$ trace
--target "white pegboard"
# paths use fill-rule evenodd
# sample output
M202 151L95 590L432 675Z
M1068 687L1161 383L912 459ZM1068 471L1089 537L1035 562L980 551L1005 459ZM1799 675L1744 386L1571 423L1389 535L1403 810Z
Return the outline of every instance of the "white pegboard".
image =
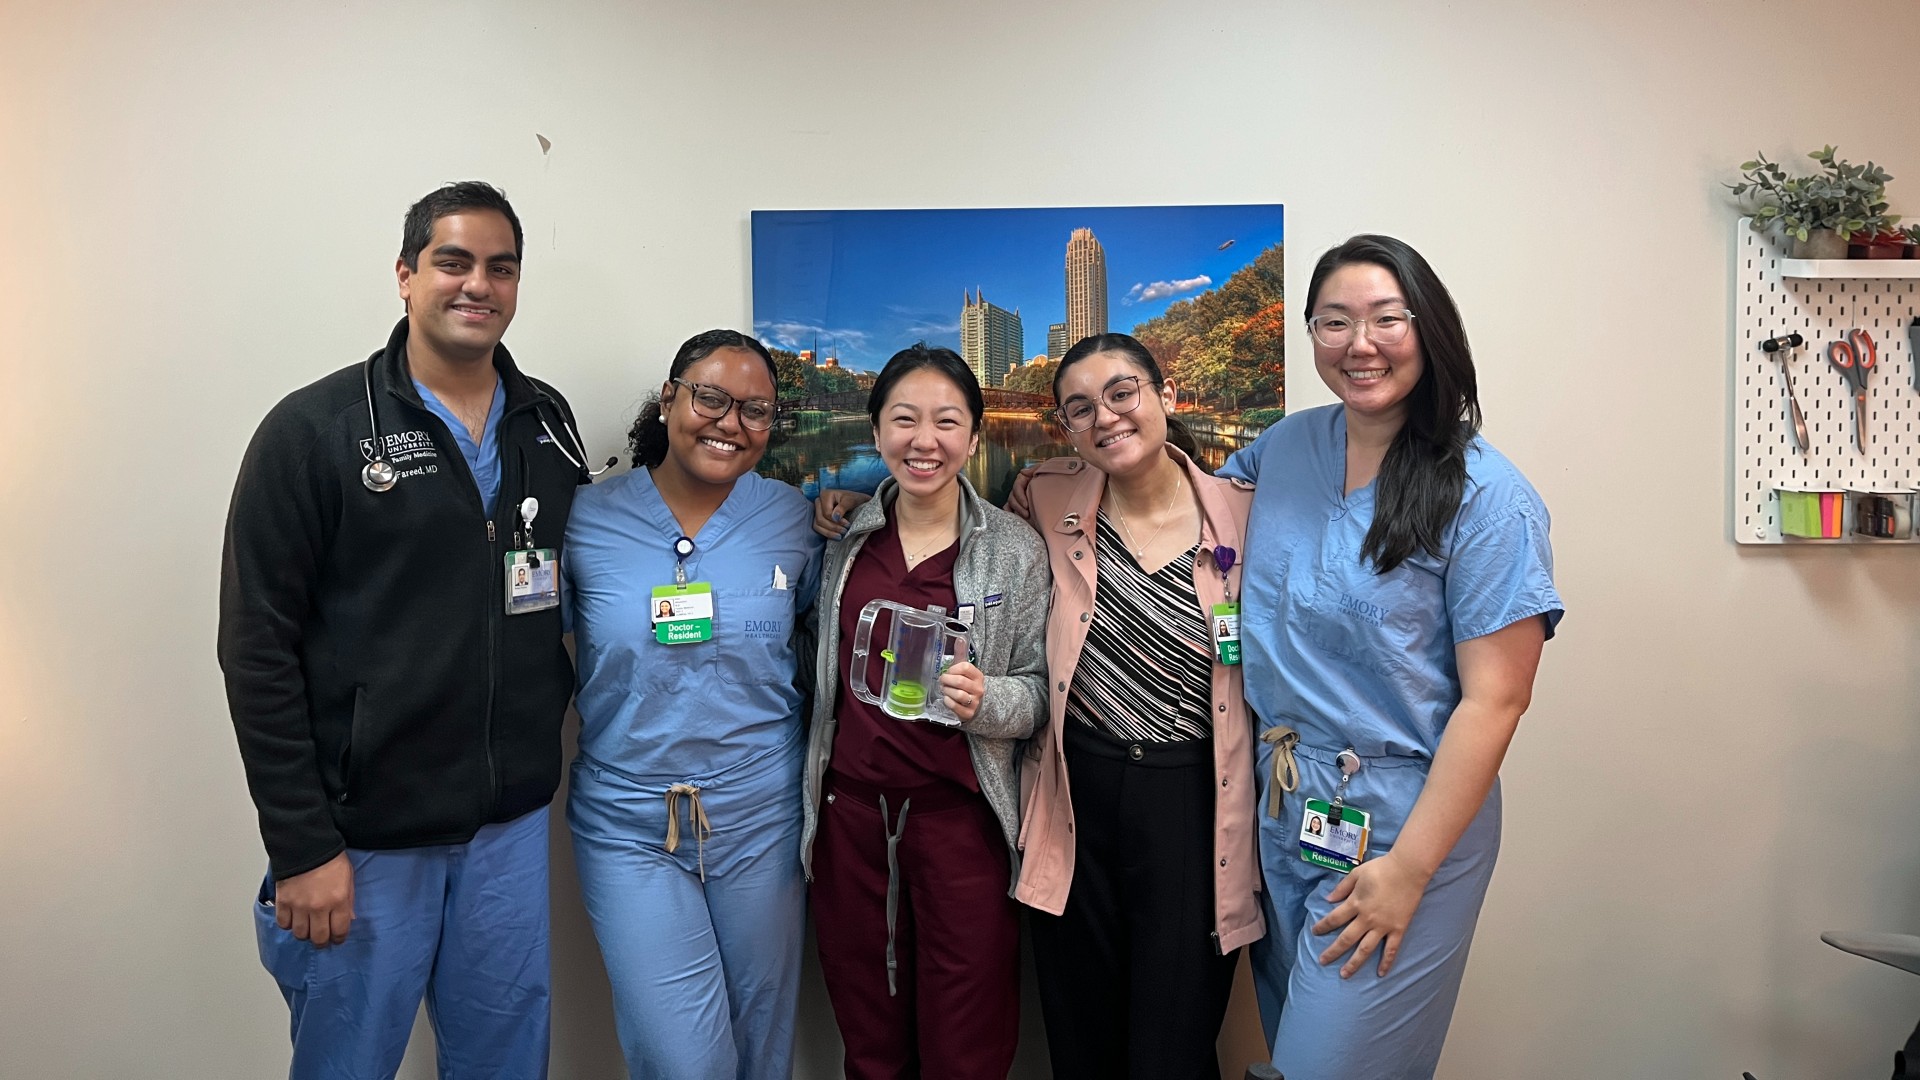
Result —
M1786 278L1779 272L1786 245L1774 235L1755 233L1742 218L1737 228L1735 320L1733 529L1735 541L1748 544L1888 543L1884 541L1804 541L1780 536L1775 489L1910 492L1920 489L1920 392L1915 389L1915 357L1908 339L1908 325L1920 311L1920 279ZM1826 346L1856 326L1874 335L1879 361L1869 380L1868 452L1864 457L1855 446L1853 397L1841 374L1826 360ZM1808 426L1810 448L1803 454L1796 445L1778 359L1759 348L1764 339L1799 332L1807 343L1789 356L1794 386ZM1868 275L1875 269L1869 261L1860 270ZM1905 541L1920 550L1920 541Z

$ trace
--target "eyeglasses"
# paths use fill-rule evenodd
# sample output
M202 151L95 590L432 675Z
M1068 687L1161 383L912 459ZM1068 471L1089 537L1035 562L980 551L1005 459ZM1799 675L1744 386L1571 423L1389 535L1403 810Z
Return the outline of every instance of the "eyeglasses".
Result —
M1309 319L1307 324L1311 334L1318 343L1327 348L1343 348L1352 344L1358 332L1364 327L1366 336L1374 345L1392 345L1404 340L1415 316L1409 308L1385 309L1370 318L1359 318L1337 313L1322 314Z
M1110 383L1101 392L1099 400L1115 415L1130 414L1139 407L1142 397L1139 376L1125 376ZM1082 395L1076 395L1061 403L1057 411L1060 423L1069 433L1078 433L1088 430L1094 424L1098 410L1096 401Z
M671 382L688 390L692 409L697 414L708 419L721 420L737 405L741 426L754 431L766 431L772 426L777 410L776 403L766 399L737 399L727 392L717 387L674 378Z

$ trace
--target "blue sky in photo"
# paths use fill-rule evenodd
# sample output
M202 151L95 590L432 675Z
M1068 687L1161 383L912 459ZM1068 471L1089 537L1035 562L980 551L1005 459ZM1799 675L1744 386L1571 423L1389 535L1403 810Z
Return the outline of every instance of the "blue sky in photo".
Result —
M752 217L754 332L768 345L797 351L818 346L822 355L838 355L844 368L878 370L890 355L918 340L959 350L958 323L966 292L980 289L989 303L1021 313L1025 359L1046 352L1048 324L1065 321L1065 250L1073 229L1091 228L1106 252L1110 329L1121 333L1164 312L1171 303L1217 287L1266 248L1283 240L1283 207L1271 204L1218 206L839 211L754 211Z

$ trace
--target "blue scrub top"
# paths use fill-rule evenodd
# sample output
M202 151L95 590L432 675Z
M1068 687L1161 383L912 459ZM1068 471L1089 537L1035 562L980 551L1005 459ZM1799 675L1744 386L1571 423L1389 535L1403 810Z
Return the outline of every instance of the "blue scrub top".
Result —
M1463 501L1437 555L1420 551L1383 576L1358 554L1374 516L1374 483L1345 495L1346 424L1344 407L1335 404L1288 416L1230 458L1219 475L1257 483L1247 531L1242 617L1246 699L1267 727L1281 723L1300 731L1302 744L1333 752L1351 745L1363 756L1410 756L1431 759L1461 694L1454 646L1530 617L1545 615L1550 638L1564 611L1552 579L1548 512L1536 492L1512 464L1478 436L1469 446Z
M813 603L823 542L811 528L811 505L794 487L749 472L695 537L695 552L686 560L687 580L713 585L715 638L702 644L666 645L656 642L651 624L651 589L675 583L673 545L681 530L645 468L581 489L572 506L562 561L564 619L575 636L581 753L636 780L672 782L716 775L782 748L802 736L801 693L795 683L797 663L792 638L800 617Z
M502 417L505 399L504 380L497 380L480 440L476 445L463 421L417 379L413 383L425 406L446 423L463 455L479 492L486 515L490 518L494 515L501 482L500 456L498 450L498 430Z

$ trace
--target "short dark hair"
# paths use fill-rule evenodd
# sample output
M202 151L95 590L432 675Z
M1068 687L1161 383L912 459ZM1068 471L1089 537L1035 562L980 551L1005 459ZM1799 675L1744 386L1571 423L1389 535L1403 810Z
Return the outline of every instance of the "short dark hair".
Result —
M898 352L889 359L871 389L868 400L868 412L873 426L879 427L881 414L894 385L907 375L922 369L932 369L945 376L960 389L967 402L972 418L972 431L977 433L981 428L984 412L984 397L975 373L956 352L945 347L930 347L923 341Z
M431 241L434 225L442 217L470 210L489 210L501 213L512 227L516 257L523 256L524 238L521 224L503 191L483 181L462 181L447 184L421 198L408 209L404 222L400 260L411 270L418 270L418 257Z
M1140 341L1129 335L1114 332L1084 337L1064 355L1055 370L1052 384L1054 397L1058 406L1060 380L1069 366L1094 355L1109 352L1123 354L1147 377L1156 390L1164 387L1165 379L1157 362L1150 351ZM1167 418L1167 441L1198 463L1199 455L1197 440L1185 423L1170 414Z
M1412 313L1423 364L1423 373L1406 400L1406 421L1389 446L1378 473L1375 516L1361 547L1361 558L1373 560L1378 574L1389 572L1419 550L1439 554L1446 529L1457 514L1466 487L1466 451L1482 424L1476 375L1461 315L1445 285L1424 258L1406 242L1384 235L1357 235L1323 255L1312 273L1304 311L1310 320L1322 285L1336 271L1351 264L1373 264L1393 274Z
M774 361L766 347L754 337L731 329L715 329L696 334L681 345L669 367L668 381L679 378L691 365L724 348L737 348L753 352L764 361L777 392L778 374ZM668 433L662 421L661 401L656 393L644 405L629 431L629 448L633 468L650 468L661 464L668 450Z

